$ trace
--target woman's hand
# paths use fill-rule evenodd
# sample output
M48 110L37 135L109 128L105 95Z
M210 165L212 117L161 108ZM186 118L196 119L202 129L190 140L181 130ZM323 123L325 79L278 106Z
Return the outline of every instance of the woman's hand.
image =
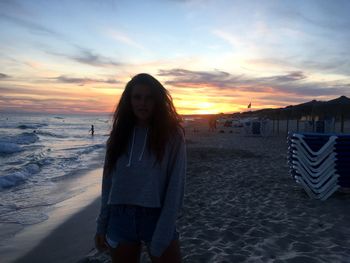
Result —
M95 243L95 248L100 252L107 250L109 249L107 248L109 248L104 234L96 234L94 239Z

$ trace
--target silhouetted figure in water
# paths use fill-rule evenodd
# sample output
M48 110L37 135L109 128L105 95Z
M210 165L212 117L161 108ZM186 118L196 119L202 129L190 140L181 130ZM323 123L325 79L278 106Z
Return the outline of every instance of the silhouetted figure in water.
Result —
M91 132L92 137L94 134L94 125L91 125L91 129L88 131Z

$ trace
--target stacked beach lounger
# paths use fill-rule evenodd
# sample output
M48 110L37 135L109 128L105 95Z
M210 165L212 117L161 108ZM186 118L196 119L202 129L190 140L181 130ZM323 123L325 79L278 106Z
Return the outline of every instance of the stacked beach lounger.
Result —
M322 200L325 200L341 187L346 188L350 188L350 135L309 133L288 133L288 162L290 169L290 173L296 182L300 183L310 197Z

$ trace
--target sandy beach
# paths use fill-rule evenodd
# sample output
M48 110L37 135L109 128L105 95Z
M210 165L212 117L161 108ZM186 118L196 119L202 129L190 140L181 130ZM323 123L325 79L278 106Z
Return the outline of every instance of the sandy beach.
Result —
M197 133L191 127L186 130L188 153L188 169L185 202L183 214L178 223L181 235L181 245L184 262L350 262L350 230L348 226L350 221L349 195L337 193L326 201L311 200L289 175L286 160L286 140L284 136L276 137L248 137L231 133L208 132L205 124L197 127ZM89 262L98 259L102 262L108 262L107 257L90 255L84 262ZM143 262L148 262L147 256L142 254Z
M185 200L182 217L178 220L182 253L184 262L335 262L350 262L350 212L349 208L350 194L336 193L324 202L310 199L289 175L286 160L286 140L284 136L276 137L248 137L232 133L209 132L204 124L198 126L195 133L192 126L186 130L188 153L188 168ZM92 242L95 225L93 221L99 211L98 199L58 228L35 249L18 262L110 262L108 255L96 252ZM142 262L150 262L144 250L142 256ZM48 261L31 261L44 256L51 259ZM75 255L87 253L78 261ZM49 252L55 250L55 254Z
M190 137L192 143L188 144L189 156L189 162L188 181L184 216L179 222L182 232L182 245L185 262L350 262L350 232L348 226L350 218L349 204L350 196L337 193L328 200L324 202L309 199L305 193L289 176L286 161L286 141L284 137L237 137L231 134L217 134L213 136L204 134Z

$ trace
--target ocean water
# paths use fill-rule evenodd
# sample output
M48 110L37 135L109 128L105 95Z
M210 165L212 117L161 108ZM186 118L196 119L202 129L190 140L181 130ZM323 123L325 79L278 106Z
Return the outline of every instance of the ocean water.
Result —
M63 181L75 177L81 176L85 172L103 165L105 150L105 144L111 128L111 116L89 116L67 115L37 114L10 114L0 113L0 223L7 223L23 225L29 225L41 222L49 218L46 212L48 207L70 198L82 192L84 188L75 187L71 189L64 189L57 187ZM88 132L93 124L95 131L94 137Z

